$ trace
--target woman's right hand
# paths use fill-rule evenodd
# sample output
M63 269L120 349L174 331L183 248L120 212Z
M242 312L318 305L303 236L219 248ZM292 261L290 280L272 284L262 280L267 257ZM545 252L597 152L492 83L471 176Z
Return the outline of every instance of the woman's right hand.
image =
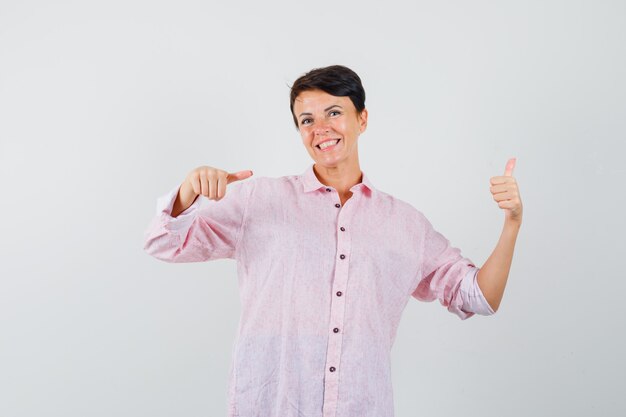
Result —
M240 171L231 174L224 170L208 166L201 166L191 171L186 178L185 182L193 191L195 196L202 195L212 200L219 200L223 198L226 192L226 186L235 181L246 179L253 175L252 170Z
M198 195L202 195L212 200L221 200L224 196L226 192L226 186L235 181L246 179L254 174L251 170L240 171L233 173L229 173L224 170L208 166L200 166L189 173L180 187L179 192L172 209L172 217L175 217L192 205Z

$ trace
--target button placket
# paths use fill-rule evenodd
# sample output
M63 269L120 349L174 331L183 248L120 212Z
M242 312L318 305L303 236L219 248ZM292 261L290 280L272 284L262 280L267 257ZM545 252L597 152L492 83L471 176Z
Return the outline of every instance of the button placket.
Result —
M336 233L337 245L337 256L335 262L335 272L333 281L331 302L329 340L327 348L326 359L323 416L328 417L334 416L337 400L341 352L344 332L339 329L344 329L346 290L348 278L351 243L350 234L346 232L346 227L340 226L341 233ZM354 203L347 205L337 213L337 224L348 225L353 211ZM340 203L335 206L341 207ZM356 198L352 195L351 199Z

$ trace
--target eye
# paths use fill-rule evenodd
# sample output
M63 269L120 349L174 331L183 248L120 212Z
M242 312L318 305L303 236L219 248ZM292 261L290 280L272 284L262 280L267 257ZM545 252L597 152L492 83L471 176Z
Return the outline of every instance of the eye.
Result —
M341 114L341 113L340 111L332 110L328 113L332 115L332 113L334 113Z
M305 120L304 118L301 122L301 125L308 124L306 123L308 120L312 120L308 118L306 118Z

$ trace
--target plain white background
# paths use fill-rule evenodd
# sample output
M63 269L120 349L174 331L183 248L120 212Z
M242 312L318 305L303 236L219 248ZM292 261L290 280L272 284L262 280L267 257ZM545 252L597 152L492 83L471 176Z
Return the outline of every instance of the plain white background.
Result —
M180 183L192 168L207 164L231 171L252 169L257 176L300 174L311 162L291 121L288 96L291 83L310 68L343 63L360 74L367 94L370 127L359 139L361 167L376 187L414 205L455 245L480 267L499 239L504 214L489 193L489 177L503 174L507 158L518 157L515 172L524 205L524 217L503 302L495 316L460 320L436 302L422 304L413 298L405 310L392 353L396 416L620 416L626 414L625 384L624 209L626 106L626 5L620 1L576 1L268 2L128 1L3 1L0 5L0 257L0 414L4 417L225 416L228 369L240 309L234 260L192 264L166 264L142 252L143 233L154 214L156 198Z

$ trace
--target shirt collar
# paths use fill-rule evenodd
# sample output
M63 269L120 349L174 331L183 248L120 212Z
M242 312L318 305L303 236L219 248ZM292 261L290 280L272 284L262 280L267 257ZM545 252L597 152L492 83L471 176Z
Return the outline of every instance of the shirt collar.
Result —
M313 169L314 164L310 164L304 172L300 176L302 180L303 186L303 191L308 192L320 189L321 188L330 188L319 181ZM354 185L350 190L360 189L369 195L376 190L371 182L362 170L361 172L362 176L361 183Z

